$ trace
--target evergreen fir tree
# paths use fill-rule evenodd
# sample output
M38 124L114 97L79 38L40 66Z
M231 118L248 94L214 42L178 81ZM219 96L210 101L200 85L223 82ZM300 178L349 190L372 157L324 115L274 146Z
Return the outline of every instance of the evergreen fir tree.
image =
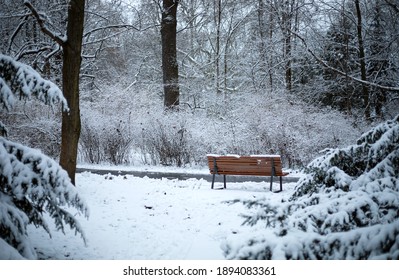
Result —
M66 172L55 161L38 151L0 137L0 239L2 246L8 245L14 248L25 258L34 259L37 255L29 239L27 228L28 224L32 224L37 227L41 227L50 234L50 230L43 215L47 213L54 221L57 229L64 232L65 226L69 226L82 236L83 240L87 242L83 230L74 216L68 212L67 207L73 207L83 214L88 215L88 208L71 182ZM0 54L0 105L8 111L12 109L18 96L27 99L34 97L48 105L53 105L57 103L62 103L63 107L67 109L66 101L58 87L54 84L41 78L39 74L30 67L14 60L10 57ZM5 126L0 120L0 130L6 132Z
M323 155L310 163L305 170L305 176L300 179L291 198L279 205L272 205L264 201L243 201L249 208L260 207L255 215L247 215L244 222L250 225L264 222L267 229L256 233L243 244L236 246L234 242L227 242L224 248L227 258L251 259L399 259L399 188L399 115L394 119L381 124L360 137L356 144L346 148L326 150Z

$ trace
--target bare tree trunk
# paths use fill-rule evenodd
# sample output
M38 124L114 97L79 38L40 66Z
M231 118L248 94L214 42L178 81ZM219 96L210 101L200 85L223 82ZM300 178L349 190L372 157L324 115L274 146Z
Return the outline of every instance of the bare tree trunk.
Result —
M265 7L264 0L258 0L258 17L259 27L260 43L259 50L260 48L261 65L264 65L266 61L266 46L265 41L266 36L265 32L266 30L265 17Z
M79 78L81 61L82 38L83 34L84 16L85 0L71 0L69 4L68 11L67 39L63 45L63 93L68 103L70 110L62 114L62 136L60 160L60 164L67 172L73 184L75 184L75 178L77 159L78 142L80 135L81 125L79 103Z
M293 17L293 8L296 0L291 0L291 2L285 1L282 7L282 24L284 39L284 57L286 62L285 65L285 75L286 89L291 92L292 88L292 43L291 41L292 35L291 33Z
M77 159L78 143L80 135L81 124L80 120L79 99L79 80L81 61L82 42L84 22L85 0L70 0L68 7L67 39L65 40L47 28L43 19L28 0L23 4L28 7L37 21L43 33L47 35L63 48L63 65L62 69L63 81L63 94L68 103L69 111L62 114L62 120L60 164L67 172L73 184L75 184L75 178Z
M265 5L264 0L258 0L258 20L259 28L260 42L259 46L260 58L260 67L262 71L266 71L266 68L269 67L268 71L270 76L270 65L267 65L266 46L266 38L267 34L266 34L265 13ZM260 85L261 87L265 84L261 83ZM271 85L271 78L269 82Z
M268 33L269 45L270 45L273 39L274 19L273 12L271 12L273 9L273 4L271 1L269 4L269 14L268 29L269 27ZM268 54L268 64L269 80L269 84L272 91L273 89L274 82L273 75L273 56L272 54Z
M383 35L383 27L381 24L382 13L381 12L381 7L383 4L381 0L377 0L375 4L375 9L374 7L375 12L374 27L375 29L372 34L374 35L374 40L379 41L372 44L370 50L370 55L373 56L377 54L382 57L379 60L379 62L373 62L367 70L368 72L371 71L386 69L389 63L388 59L384 56L382 56L383 50L383 46L378 39L381 38L381 32ZM386 91L377 89L372 90L374 95L374 105L376 116L382 119L383 117L383 107L386 102Z
M220 44L221 30L221 21L222 13L221 0L217 0L216 6L215 9L215 16L216 32L216 36L215 57L215 71L216 69L215 77L215 81L216 93L219 94L221 93L220 78L220 55L221 53L220 48L221 42Z
M292 67L291 48L291 35L287 33L285 39L285 56L286 62L285 69L285 73L286 89L289 91L293 90L292 89Z
M367 81L366 65L365 58L365 54L363 38L362 31L362 17L359 0L355 0L355 4L357 16L357 33L359 48L359 59L361 70L361 80L363 81ZM366 84L362 84L362 93L363 101L365 108L365 116L366 120L370 120L370 111L369 92L368 87Z
M163 75L164 97L164 104L165 108L172 108L179 105L179 93L178 68L176 47L177 9L179 0L163 0L162 20L161 25L162 49L162 61Z

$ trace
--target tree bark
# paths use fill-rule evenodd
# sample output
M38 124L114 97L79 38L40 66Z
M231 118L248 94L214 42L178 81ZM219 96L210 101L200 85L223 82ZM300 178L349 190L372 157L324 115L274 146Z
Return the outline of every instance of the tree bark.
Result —
M61 145L60 164L67 172L73 184L75 184L75 177L77 160L78 144L81 127L79 97L79 80L81 61L81 55L84 19L85 0L71 0L68 9L67 39L63 44L63 93L68 103L70 110L62 113L62 138Z
M282 23L284 39L284 47L285 69L285 75L286 89L291 92L292 89L292 44L291 40L292 34L291 32L292 28L293 14L294 10L295 0L293 0L284 2L282 9Z
M221 33L221 19L222 15L221 0L218 0L215 4L215 14L216 34L215 57L215 82L216 92L217 94L221 94L220 75L220 53L221 55L220 49L220 45L221 45L220 41Z
M355 0L355 4L357 17L357 33L359 49L359 60L361 69L361 80L363 81L367 81L366 65L365 58L365 54L363 38L362 31L362 17L359 0ZM369 92L368 87L366 84L362 84L362 91L363 103L365 107L365 116L366 120L370 120L370 111Z
M162 20L161 25L162 49L162 62L163 76L164 98L164 105L167 109L175 107L179 105L179 92L178 71L177 54L176 49L177 17L177 7L180 0L163 0Z

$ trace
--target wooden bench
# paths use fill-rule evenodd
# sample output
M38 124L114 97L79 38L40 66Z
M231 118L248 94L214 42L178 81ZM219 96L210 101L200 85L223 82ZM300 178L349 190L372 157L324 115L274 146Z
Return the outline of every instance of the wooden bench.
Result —
M264 155L242 156L229 155L225 156L208 154L207 156L210 173L213 174L211 189L214 189L215 174L224 175L224 188L226 188L226 175L235 175L258 176L271 176L270 185L270 191L272 191L273 179L274 176L280 176L280 190L277 192L282 192L282 177L289 174L282 171L282 164L280 155Z

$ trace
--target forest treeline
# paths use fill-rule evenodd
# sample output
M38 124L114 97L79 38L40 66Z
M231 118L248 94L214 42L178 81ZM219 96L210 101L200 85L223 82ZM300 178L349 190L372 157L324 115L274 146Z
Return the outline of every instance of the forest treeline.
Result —
M254 0L250 1L212 0L151 1L86 0L80 76L82 131L79 144L80 160L93 163L108 162L117 164L133 162L132 154L138 154L142 162L154 164L179 165L203 163L205 153L281 153L286 166L303 166L321 149L343 145L357 138L371 123L395 116L399 100L398 85L399 2L395 0L329 0L324 1L302 0ZM43 32L42 26L22 1L1 0L0 25L0 52L30 65L44 77L62 86L63 48ZM47 111L43 115L43 108L27 111L22 104L20 110L8 115L2 114L2 120L14 125L10 137L42 149L53 157L59 157L60 129L53 117L57 112ZM166 14L164 2L176 2L176 56L177 60L179 111L164 112L165 97L162 47L164 43L161 31ZM49 29L56 33L65 34L68 21L66 0L31 1Z

